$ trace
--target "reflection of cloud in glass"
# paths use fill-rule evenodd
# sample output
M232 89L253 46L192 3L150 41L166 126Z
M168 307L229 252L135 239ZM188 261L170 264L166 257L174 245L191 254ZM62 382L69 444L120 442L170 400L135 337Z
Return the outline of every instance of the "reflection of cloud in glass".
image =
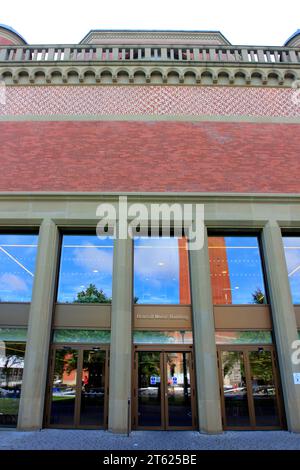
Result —
M284 237L283 239L288 273L293 303L296 304L300 304L300 237Z
M77 294L85 289L91 284L95 285L98 290L102 290L110 298L112 294L112 274L113 252L113 241L110 239L99 239L94 235L64 235L63 242L59 280L58 302L72 302L77 299Z
M0 278L0 282L1 288L0 292L11 291L25 292L28 291L28 287L25 281L19 276L9 273L4 273Z
M1 301L23 302L27 302L31 300L31 295L35 266L35 261L37 249L38 235L20 235L2 234L0 237L0 295Z
M135 272L140 275L146 275L150 274L154 277L160 278L165 276L176 277L178 274L178 246L172 243L167 246L156 245L148 246L137 246L135 250Z
M104 274L111 273L112 267L112 250L105 248L98 248L91 244L86 244L87 248L77 248L73 249L74 261L75 264L87 270L99 270ZM72 250L70 247L68 250Z
M179 267L178 244L177 238L146 238L142 237L135 240L134 245L134 280L135 296L138 297L138 303L142 304L179 303Z

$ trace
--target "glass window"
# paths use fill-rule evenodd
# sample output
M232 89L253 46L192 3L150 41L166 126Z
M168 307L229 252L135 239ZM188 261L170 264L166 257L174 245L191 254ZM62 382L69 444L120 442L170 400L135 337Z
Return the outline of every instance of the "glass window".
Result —
M272 355L271 351L253 351L249 352L249 360L251 379L251 386L255 412L256 426L280 426L280 422L277 403L276 390L272 360Z
M294 304L300 304L300 237L283 237L284 248L287 266L289 280L292 298Z
M134 331L133 336L133 340L134 344L193 344L193 338L192 331L187 331L183 330L181 331Z
M190 293L189 270L187 242L185 238L167 237L141 237L134 240L134 297L135 303L142 304L190 304Z
M76 390L78 367L78 350L74 350L66 347L66 348L56 350L54 360L54 374L52 388L50 424L55 425L61 425L70 426L74 425L74 417L76 397Z
M108 237L99 238L95 235L63 235L59 280L57 301L63 303L110 303L112 294L112 276L113 254L113 240Z
M265 289L263 275L259 245L257 237L251 236L235 236L215 237L211 236L209 239L209 253L213 300L213 304L261 304L266 303Z
M53 341L55 343L100 343L104 344L110 343L110 331L104 330L85 330L79 329L81 330L71 329L58 329L54 330Z
M22 342L22 341L26 342L27 336L27 329L25 328L0 328L0 341L7 341Z
M21 391L24 363L25 347L25 343L0 340L0 426L8 426L15 427L17 424L19 405Z
M246 427L251 425L250 420L248 400L248 392L246 378L245 356L243 351L221 351L222 376L223 380L223 390L225 407L226 425L230 427Z
M0 302L30 302L32 293L38 240L38 235L24 234L16 235L0 234Z
M272 336L270 331L216 331L215 336L216 340L216 344L272 344Z

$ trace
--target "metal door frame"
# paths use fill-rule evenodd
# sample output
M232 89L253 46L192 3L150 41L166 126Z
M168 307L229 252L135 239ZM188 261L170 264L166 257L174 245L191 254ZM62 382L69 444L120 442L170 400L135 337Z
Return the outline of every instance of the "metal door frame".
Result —
M284 424L281 392L279 378L277 363L275 353L275 349L273 345L232 345L229 344L225 345L217 345L218 370L220 389L222 420L224 430L276 430L284 428ZM250 424L249 426L227 426L225 402L223 382L222 362L221 353L223 351L235 351L243 353L245 372L247 395L247 400ZM252 391L251 372L251 368L249 358L249 352L256 351L261 348L266 351L270 351L271 355L273 378L276 396L276 406L280 425L276 426L260 426L256 425L256 421L254 400Z
M108 410L109 388L109 361L110 345L104 345L96 343L69 343L56 344L52 344L50 352L50 357L49 372L46 397L45 416L44 422L47 428L78 429L107 429L108 425ZM104 406L103 425L81 425L80 422L81 398L81 382L83 366L83 350L93 350L93 348L97 348L102 351L105 351L105 383L104 388L105 392L104 399ZM66 425L52 424L50 423L51 415L52 389L54 376L55 358L55 354L56 350L62 349L69 348L78 351L77 370L76 386L74 387L76 391L75 399L73 423L72 425Z
M194 358L193 351L193 346L189 345L135 345L133 353L133 390L132 397L133 395L132 417L133 429L142 430L193 430L197 428L197 410L196 401L195 378ZM167 367L166 354L171 352L177 352L179 353L186 352L190 353L190 378L191 400L192 424L191 426L172 426L168 425L169 419L168 392L167 379ZM161 384L160 390L161 394L161 426L138 426L138 353L141 352L160 352L160 362Z

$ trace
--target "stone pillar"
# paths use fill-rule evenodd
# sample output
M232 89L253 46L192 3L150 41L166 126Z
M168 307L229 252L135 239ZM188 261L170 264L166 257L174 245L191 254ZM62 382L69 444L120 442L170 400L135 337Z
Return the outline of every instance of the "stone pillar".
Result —
M43 424L44 407L47 377L48 373L48 359L55 288L58 250L58 231L55 224L52 220L44 219L40 227L39 236L39 242L32 298L30 309L27 340L21 397L19 410L18 425L18 429L23 430L30 430L41 429Z
M211 287L207 231L205 227L204 242L203 249L190 251L190 264L191 284L194 342L195 366L199 426L200 432L211 433L218 433L222 432L222 427L220 398L215 337L215 333Z
M128 423L128 400L131 396L132 344L132 301L133 295L132 291L133 263L133 243L131 239L116 239L114 246L113 277L111 323L110 375L109 386L109 404L108 427L111 432L120 433L126 433L131 423Z
M300 385L294 385L293 372L300 372L300 365L295 365L292 363L291 356L293 352L292 345L293 341L298 340L297 328L293 304L290 289L287 269L281 231L279 225L275 222L268 222L263 231L262 241L271 305L274 331L280 369L281 381L283 391L288 430L295 432L300 432Z

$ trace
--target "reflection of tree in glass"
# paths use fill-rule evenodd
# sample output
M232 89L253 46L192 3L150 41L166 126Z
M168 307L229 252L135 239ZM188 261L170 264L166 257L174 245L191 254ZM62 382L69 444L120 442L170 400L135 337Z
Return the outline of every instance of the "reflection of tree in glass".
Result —
M82 367L84 377L86 377L86 383L84 380L82 383L83 388L86 392L91 389L99 388L99 389L104 387L104 378L105 356L106 355L105 351L85 350L83 356L83 369Z
M77 294L77 297L74 303L111 303L111 298L106 295L101 288L99 291L94 284L90 284L86 289L82 291Z
M143 352L140 357L139 364L139 377L141 382L139 386L142 387L148 387L150 383L150 377L153 376L160 377L160 361L159 357L160 357L159 353L155 353L149 352L150 353ZM159 382L157 385L160 386Z
M110 331L104 330L86 330L64 329L61 330L57 329L54 335L54 342L61 343L108 343L110 340Z
M272 365L271 352L269 351L259 350L261 351L254 351L250 352L249 357L250 361L252 378L257 381L257 385L260 385L260 381L267 382L272 382L273 374L272 369Z
M9 386L10 379L13 374L15 369L19 368L23 368L23 364L25 352L25 344L12 343L8 342L10 343L6 343L5 349L4 362L2 368L2 372L5 377L6 388L10 387Z
M243 358L241 352L237 351L226 351L222 353L223 372L223 376L226 377L226 376L231 374L234 368L238 366L241 377L241 382L239 385L241 386L245 384L245 370Z
M271 335L270 331L242 331L238 333L238 340L237 342L245 344L270 344L271 339Z
M57 349L55 353L55 359L54 374L60 378L63 376L63 373L67 373L68 375L72 374L70 373L77 368L77 357L78 353L77 351L72 349L65 348L63 349Z
M135 339L136 342L142 344L142 343L146 344L150 342L150 343L157 344L166 344L170 343L169 338L173 338L173 335L168 332L160 331L135 331L134 335Z
M258 350L260 351L252 351L249 353L249 357L251 369L251 375L254 380L256 380L258 385L260 384L260 381L267 382L271 382L273 377L271 355L270 351ZM239 366L242 379L242 382L245 383L245 373L244 362L241 357L241 352L237 351L227 351L222 354L223 372L224 377L231 374L233 370L237 365Z
M78 293L77 292L77 297L74 301L74 303L101 303L110 304L112 301L112 299L106 295L102 289L98 290L96 286L94 284L90 284L86 289ZM134 304L137 304L139 299L136 295L133 300Z
M253 294L252 292L253 303L258 304L263 304L265 300L265 296L261 289L259 288L257 288Z

